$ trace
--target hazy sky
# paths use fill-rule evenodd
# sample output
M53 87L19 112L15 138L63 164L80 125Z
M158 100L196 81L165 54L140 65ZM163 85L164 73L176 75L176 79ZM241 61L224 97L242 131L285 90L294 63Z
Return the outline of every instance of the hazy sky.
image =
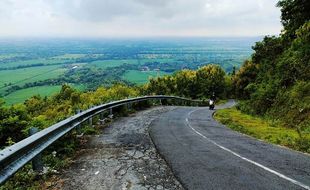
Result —
M0 36L16 36L20 37L27 36L85 37L123 37L156 36L250 36L279 34L281 29L280 18L280 9L275 7L277 0L0 0Z

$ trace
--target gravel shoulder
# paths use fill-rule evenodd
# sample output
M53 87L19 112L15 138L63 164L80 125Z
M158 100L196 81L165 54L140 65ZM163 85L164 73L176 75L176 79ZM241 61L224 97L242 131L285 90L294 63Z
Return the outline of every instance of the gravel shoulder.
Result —
M149 127L152 121L160 117L161 114L175 109L175 107L155 107L150 109L134 113L127 117L118 118L107 127L103 129L101 135L92 136L80 152L79 156L75 159L72 165L64 171L60 178L61 184L58 188L67 190L88 189L106 189L125 190L129 189L142 190L161 189L182 190L183 188L174 176L166 162L161 157L157 152L155 147L149 135Z

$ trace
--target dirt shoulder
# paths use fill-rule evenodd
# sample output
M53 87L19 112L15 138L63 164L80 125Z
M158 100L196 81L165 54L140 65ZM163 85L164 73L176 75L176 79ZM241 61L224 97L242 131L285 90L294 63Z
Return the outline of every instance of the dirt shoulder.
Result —
M169 167L157 152L155 147L151 140L148 132L150 123L162 113L175 109L174 107L155 107L147 110L138 112L127 117L120 118L110 124L107 128L103 129L101 135L92 136L87 144L82 149L80 154L69 168L65 170L61 176L61 181L56 188L71 190L83 189L113 189L117 190L138 189L168 189L175 190L183 189L179 182L175 178Z

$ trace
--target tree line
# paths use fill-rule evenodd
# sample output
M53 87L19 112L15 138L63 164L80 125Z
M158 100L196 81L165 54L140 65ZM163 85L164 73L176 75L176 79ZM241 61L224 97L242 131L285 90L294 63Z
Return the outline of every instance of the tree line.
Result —
M266 36L261 42L257 42L253 48L255 51L250 60L247 60L233 78L233 87L236 97L243 100L238 108L248 113L264 116L278 120L288 127L296 128L301 133L310 133L310 10L310 1L304 0L280 0L277 5L281 10L281 21L284 27L280 36Z
M231 76L225 73L225 72L220 66L211 64L211 65L204 66L196 70L182 70L175 73L173 75L150 79L149 83L143 87L143 92L146 94L161 94L174 95L196 99L207 99L214 93L221 98L227 98L232 96L231 91L232 83Z

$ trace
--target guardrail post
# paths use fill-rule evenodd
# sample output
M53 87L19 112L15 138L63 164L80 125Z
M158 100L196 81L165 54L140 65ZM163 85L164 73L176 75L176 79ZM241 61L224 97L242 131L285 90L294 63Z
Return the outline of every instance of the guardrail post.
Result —
M130 111L132 107L132 104L131 103L127 103L127 109Z
M43 172L43 167L42 158L41 154L39 154L33 158L32 161L32 166L33 170L40 173ZM33 135L39 131L38 129L39 128L34 127L30 128L29 133L30 136Z
M159 104L162 105L162 101L163 100L159 99Z
M88 120L90 127L94 126L93 125L93 118L91 116Z
M100 117L101 120L105 119L104 118L104 114L105 113L101 112L99 117Z
M112 119L113 117L113 109L111 107L109 110L109 118Z
M81 131L81 124L79 124L76 128L77 133L80 133ZM78 114L82 111L79 109L77 111L76 109L76 114Z

